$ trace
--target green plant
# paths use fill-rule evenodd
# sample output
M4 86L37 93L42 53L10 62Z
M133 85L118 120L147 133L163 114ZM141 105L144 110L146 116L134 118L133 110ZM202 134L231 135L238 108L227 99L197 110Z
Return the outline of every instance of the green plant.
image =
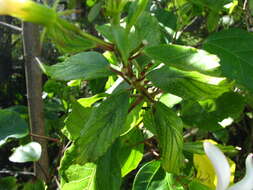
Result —
M202 0L194 1L177 0L173 1L159 1L137 0L133 1L119 0L105 0L96 2L91 9L90 13L98 13L91 18L96 19L100 11L104 13L106 22L95 27L96 31L100 37L95 36L83 30L61 17L65 13L56 13L53 9L47 8L52 14L54 18L48 22L44 17L34 20L14 14L19 18L44 25L45 33L66 57L62 62L52 65L40 64L41 69L52 79L80 84L83 80L88 81L91 88L93 82L100 85L93 85L93 92L91 97L77 98L73 96L60 98L66 103L65 109L71 111L65 120L65 125L62 131L71 142L60 162L59 174L62 190L77 189L86 189L117 190L121 188L136 190L171 189L201 189L205 190L212 189L214 180L208 183L200 176L196 175L197 164L194 160L196 154L204 154L201 140L206 139L210 135L222 144L226 144L229 140L228 134L231 124L241 121L244 109L253 89L252 72L252 56L253 36L243 28L237 29L230 27L233 23L222 24L222 19L227 16L236 21L242 12L242 5L237 1L207 1ZM194 23L197 17L201 17L203 23L196 33L192 34L187 31ZM223 150L229 154L237 152L233 146L222 146ZM131 186L124 185L131 174L136 176ZM136 175L132 173L137 167L138 171ZM203 38L202 33L208 33Z

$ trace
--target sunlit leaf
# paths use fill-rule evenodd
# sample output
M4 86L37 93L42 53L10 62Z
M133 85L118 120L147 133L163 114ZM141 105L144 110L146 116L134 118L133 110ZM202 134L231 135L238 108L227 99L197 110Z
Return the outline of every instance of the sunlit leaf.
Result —
M160 88L166 92L171 93L184 99L190 99L201 100L206 99L215 98L219 96L225 92L230 90L231 85L227 84L225 78L213 77L195 72L194 71L190 72L180 70L167 66L163 66L162 68L151 71L148 75L148 79L152 81L154 85Z
M204 44L204 49L219 56L221 62L220 62L223 75L229 78L237 81L238 83L243 85L249 89L249 90L253 91L253 78L251 77L253 73L253 56L252 58L253 51L252 46L253 48L253 35L250 33L241 29L230 29L228 30L222 31L209 36Z
M106 77L112 74L110 70L108 61L100 53L94 52L83 52L70 57L66 61L50 66L45 65L41 65L42 68L45 73L55 79L59 80L63 80L65 81L79 79L89 80Z
M197 71L205 73L211 73L217 71L218 67L220 66L219 63L219 58L215 55L209 53L203 50L201 50L191 47L178 45L174 45L164 44L165 45L150 46L152 47L145 48L145 54L151 57L152 59L161 61L162 62L167 65L175 67L182 70L189 71Z
M62 190L80 190L78 189L87 190L95 190L95 181L96 169L96 165L93 163L87 163L83 166L77 165L71 165L65 172L65 180L67 180L67 182L62 186Z

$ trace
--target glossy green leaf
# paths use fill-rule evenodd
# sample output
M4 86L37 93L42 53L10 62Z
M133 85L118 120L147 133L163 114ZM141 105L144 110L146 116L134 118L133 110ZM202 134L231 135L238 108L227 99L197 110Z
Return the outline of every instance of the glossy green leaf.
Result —
M208 37L204 44L204 49L219 56L221 62L220 62L223 75L231 79L236 80L239 84L243 85L253 92L253 78L251 77L253 74L253 56L252 58L253 51L252 46L253 48L253 35L250 33L241 29L231 29L216 33Z
M40 159L41 153L42 152L41 145L39 143L35 142L31 142L23 146L22 145L15 149L14 152L9 158L10 161L20 163L28 162L37 161Z
M154 105L153 111L154 109L154 116L156 127L157 135L159 146L161 158L161 164L162 166L165 170L166 171L170 173L179 173L180 170L183 164L183 124L181 120L174 111L169 108L163 104L159 102Z
M112 74L108 61L106 60L104 56L99 53L95 52L83 52L70 57L66 61L50 66L45 65L41 65L42 68L45 73L55 79L59 80L63 80L65 81L79 79L89 80L106 77Z
M154 177L158 171L160 167L160 162L158 161L153 161L146 163L138 172L135 177L133 184L132 190L148 190L148 189L150 186Z
M167 66L163 66L162 68L151 71L148 75L148 79L152 81L154 85L160 88L165 91L180 97L184 99L190 99L201 100L206 99L215 98L219 96L225 92L230 90L230 85L226 82L225 78L220 78L208 76L197 72L189 72L180 70Z
M19 114L13 111L5 110L0 110L0 146L4 144L9 138L21 138L26 136L27 134L28 136L28 127L26 121L19 116Z
M65 180L67 180L67 182L62 186L62 190L81 190L79 189L86 190L95 190L95 180L96 170L97 166L93 163L87 163L83 166L77 165L71 165L65 172L66 176Z
M139 142L141 142L144 140L143 136L138 128L134 128L136 129L133 129L125 135L120 138L120 146L119 157L121 165L121 173L122 177L123 177L133 170L137 168L142 159L144 150L144 144Z
M191 47L178 45L174 45L164 44L165 45L150 46L152 47L145 48L145 54L152 58L152 59L161 61L162 62L167 65L175 67L182 70L189 71L197 71L205 73L210 73L216 71L220 65L219 64L219 58L215 55L209 53L203 50L201 50Z

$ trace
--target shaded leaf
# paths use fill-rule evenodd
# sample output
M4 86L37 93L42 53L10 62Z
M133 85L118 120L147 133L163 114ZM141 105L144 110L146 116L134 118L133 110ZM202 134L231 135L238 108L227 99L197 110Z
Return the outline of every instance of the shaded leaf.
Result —
M42 182L44 181L38 180L34 181L33 181L25 183L24 188L23 186L23 190L45 190L46 188L44 183Z
M17 188L17 183L16 185L17 181L15 177L8 176L10 177L1 177L0 180L0 190L16 190Z
M28 136L28 127L26 121L19 116L19 114L13 111L5 110L0 110L0 146L4 144L7 140L9 138L21 138L26 136L27 134Z

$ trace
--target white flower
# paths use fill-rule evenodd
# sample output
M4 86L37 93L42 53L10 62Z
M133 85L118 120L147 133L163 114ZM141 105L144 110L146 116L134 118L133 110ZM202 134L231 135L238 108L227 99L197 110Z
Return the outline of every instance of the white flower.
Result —
M221 151L221 150L211 143L209 142L204 142L204 149L206 154L210 160L213 165L214 168L218 179L216 190L253 190L253 154L249 154L245 161L246 165L246 173L243 179L235 184L229 187L228 188L230 181L230 168L227 160L225 156Z

